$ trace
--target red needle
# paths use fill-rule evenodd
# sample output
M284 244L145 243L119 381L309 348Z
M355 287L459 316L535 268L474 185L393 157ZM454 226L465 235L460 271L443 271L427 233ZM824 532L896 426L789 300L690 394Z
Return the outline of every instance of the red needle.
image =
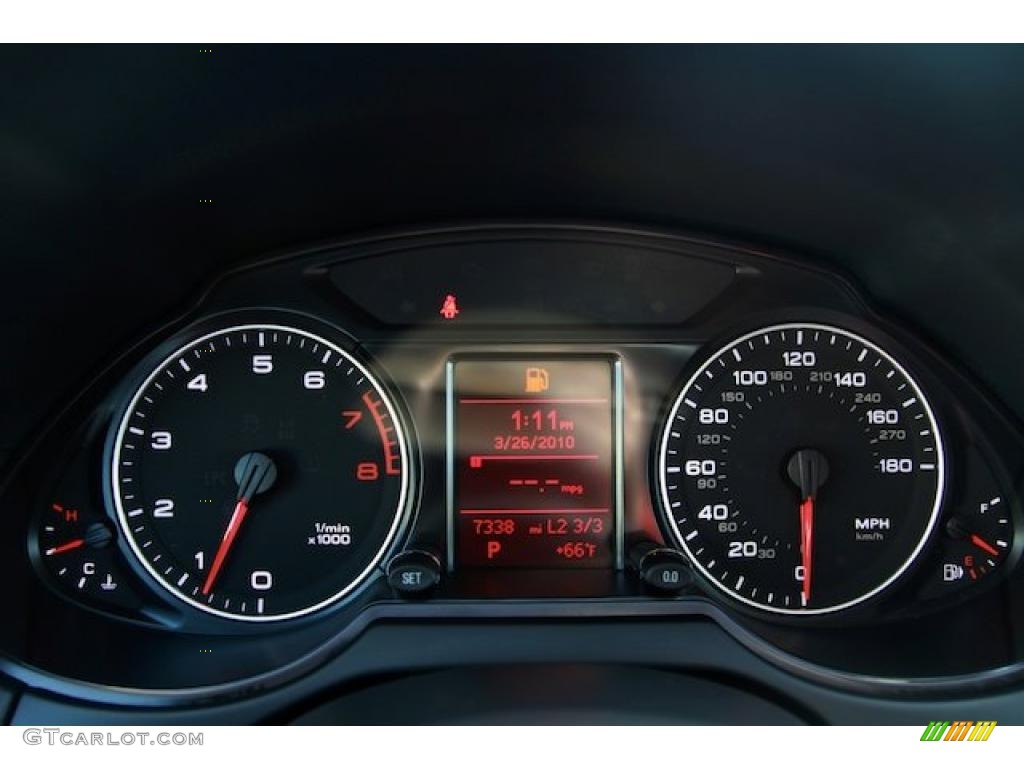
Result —
M970 541L976 546L995 558L999 554L998 550L976 534L971 534Z
M213 562L202 590L203 595L208 595L223 565L225 559L234 541L248 511L249 503L245 498L240 498L236 505Z
M45 551L45 555L49 556L59 554L79 548L85 544L85 540L80 538L81 539L76 539L50 549Z
M813 497L808 497L800 504L801 547L803 574L803 585L802 589L803 601L805 605L810 601L811 591L812 559L814 501Z

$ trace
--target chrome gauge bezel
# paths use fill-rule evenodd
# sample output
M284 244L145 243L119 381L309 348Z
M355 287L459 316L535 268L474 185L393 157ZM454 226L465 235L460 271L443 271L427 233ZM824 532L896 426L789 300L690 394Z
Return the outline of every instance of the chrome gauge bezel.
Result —
M917 562L927 546L941 516L946 490L947 461L943 433L931 404L914 376L892 354L859 333L840 326L825 323L793 321L764 326L745 333L714 349L689 376L674 398L658 434L656 477L660 517L674 544L684 552L693 567L713 591L756 611L783 616L818 616L839 613L861 605L882 593L895 583ZM839 604L817 608L788 608L769 605L747 598L712 575L689 546L673 515L668 487L667 458L672 424L700 376L723 356L750 339L775 332L800 329L821 331L837 334L863 345L888 362L908 383L921 404L935 436L936 466L936 488L928 523L912 551L900 566L880 584L856 598Z
M402 417L388 389L367 365L337 343L330 340L320 333L300 325L290 325L280 322L260 322L249 319L245 322L216 324L215 330L203 332L200 336L189 336L154 364L147 364L150 370L141 383L133 387L131 396L117 418L117 427L112 433L108 462L109 480L107 490L113 506L122 541L128 545L133 563L140 566L164 594L203 613L232 621L259 624L279 623L312 615L339 603L364 585L394 547L401 531L406 529L411 513L412 479L414 470L411 463L412 451ZM149 386L168 366L189 350L219 336L249 330L264 330L298 334L316 341L346 360L361 373L380 398L391 419L400 453L402 470L399 494L393 519L385 538L371 560L344 588L325 599L302 609L282 614L262 615L245 615L232 613L200 602L179 591L163 577L144 555L130 528L125 507L119 491L121 451L131 417Z

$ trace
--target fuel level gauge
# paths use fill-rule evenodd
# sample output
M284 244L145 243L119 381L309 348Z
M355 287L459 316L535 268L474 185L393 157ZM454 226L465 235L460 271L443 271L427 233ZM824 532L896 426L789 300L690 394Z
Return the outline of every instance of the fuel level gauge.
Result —
M97 515L88 513L78 506L58 501L51 504L43 516L38 529L38 555L48 572L65 592L75 593L87 603L129 610L136 608L139 602L132 590L125 585L118 563L117 547L113 546L115 533L111 523Z
M1008 555L1013 541L1013 526L1009 508L1001 496L994 496L965 508L946 522L945 531L947 540L944 547L943 582L978 581L999 567Z
M935 549L928 567L930 574L919 596L923 599L942 598L970 591L984 584L993 583L1012 553L1016 551L1014 544L1016 523L1012 500L1001 487L990 465L982 457L976 446L968 446L958 492L938 530Z

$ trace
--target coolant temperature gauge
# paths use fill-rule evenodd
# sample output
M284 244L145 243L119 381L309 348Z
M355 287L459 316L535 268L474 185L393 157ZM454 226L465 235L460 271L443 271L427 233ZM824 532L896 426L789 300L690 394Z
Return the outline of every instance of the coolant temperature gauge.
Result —
M114 529L110 523L75 506L54 501L41 519L38 537L38 551L40 559L48 572L66 592L75 593L87 602L126 609L135 608L138 601L130 589L123 584L122 575L116 564L117 552L114 546Z

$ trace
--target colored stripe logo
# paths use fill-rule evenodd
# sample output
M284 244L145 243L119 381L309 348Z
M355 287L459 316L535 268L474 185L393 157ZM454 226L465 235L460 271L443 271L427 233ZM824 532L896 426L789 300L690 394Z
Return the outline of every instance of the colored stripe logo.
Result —
M957 721L953 722L947 721L931 721L925 729L920 739L922 741L987 741L996 725L997 721Z

